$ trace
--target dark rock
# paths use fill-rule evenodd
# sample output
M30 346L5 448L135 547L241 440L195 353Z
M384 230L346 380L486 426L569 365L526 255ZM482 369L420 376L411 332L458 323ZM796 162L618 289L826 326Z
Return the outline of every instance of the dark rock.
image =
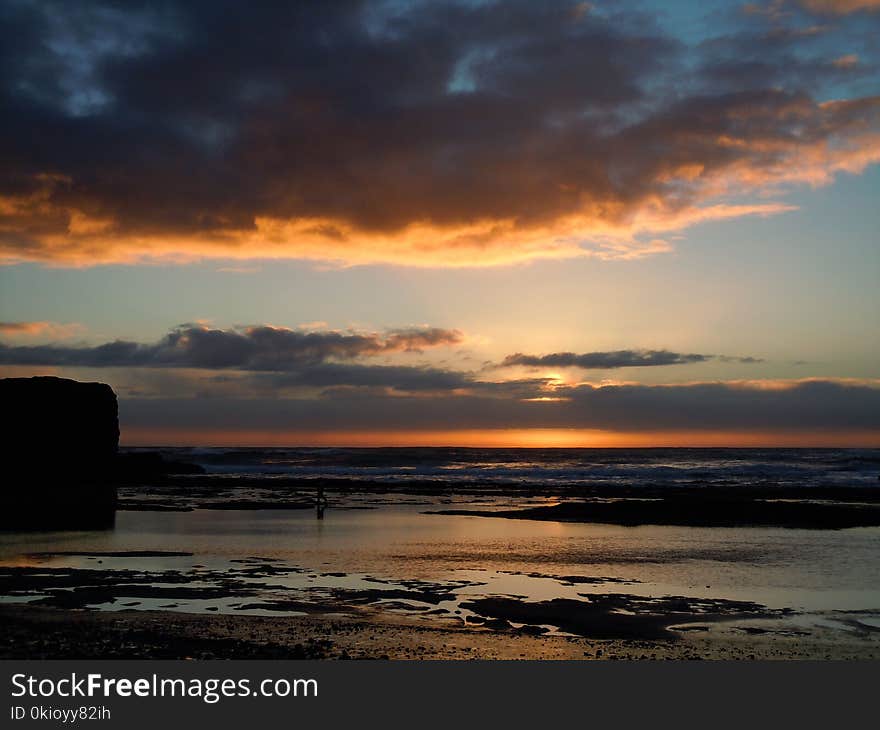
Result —
M112 526L115 512L116 486L113 475L119 435L117 401L113 390L106 384L81 382L53 377L0 379L0 395L6 423L4 449L8 460L5 466L9 477L0 496L0 529L98 529Z
M704 489L683 495L676 493L649 499L587 499L562 502L558 504L509 510L489 510L455 509L430 511L429 514L463 515L498 518L612 524L630 526L654 524L708 527L776 527L806 529L841 529L855 527L880 526L880 498L877 494L867 495L864 502L839 501L835 502L801 498L795 500L756 498L747 493L739 495L713 490Z
M5 439L8 452L18 462L33 459L41 468L85 466L107 467L117 453L119 433L116 396L109 385L98 383L86 383L54 377L0 378L0 391L8 430Z
M675 638L669 627L697 619L704 623L740 618L765 618L782 615L758 604L747 602L674 596L648 597L623 594L590 594L587 601L558 598L543 601L529 602L507 597L484 597L461 603L462 607L487 618L486 628L510 628L510 622L527 625L532 628L519 627L519 633L533 632L543 626L554 626L567 633L598 639L623 639L654 640Z
M512 625L506 619L498 618L493 618L485 621L483 625L487 628L498 631L507 630L511 629Z
M170 476L177 475L191 475L204 474L206 469L196 464L165 459L160 453L151 451L135 451L117 454L115 463L116 477L120 482L139 484L146 482L161 481Z
M539 636L547 633L548 629L543 626L539 626L526 624L514 630L517 632L524 635Z

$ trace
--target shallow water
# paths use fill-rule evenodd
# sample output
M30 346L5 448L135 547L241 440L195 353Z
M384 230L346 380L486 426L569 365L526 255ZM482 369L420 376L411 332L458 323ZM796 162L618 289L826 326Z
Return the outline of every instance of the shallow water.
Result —
M866 627L880 619L880 527L831 531L747 528L627 527L424 514L425 505L385 505L376 509L329 509L322 521L308 510L153 512L119 512L113 531L0 535L0 565L50 569L71 568L95 571L145 571L135 584L161 586L169 574L175 576L175 585L220 589L220 595L169 600L147 596L126 597L126 584L114 588L114 600L95 604L93 608L260 614L303 613L300 607L283 603L295 599L314 604L316 612L348 611L352 600L373 591L397 591L395 595L368 601L374 610L420 614L427 620L472 617L460 604L477 596L515 596L531 602L562 598L580 600L591 595L668 596L753 602L774 609L790 609L808 620L829 620L828 611L858 611ZM116 556L56 554L60 552L124 553L130 551L185 552L193 555ZM3 601L31 601L48 594L44 589L2 596ZM233 578L237 586L255 586L246 599L223 590ZM275 601L274 608L242 608ZM419 595L427 587L440 597Z

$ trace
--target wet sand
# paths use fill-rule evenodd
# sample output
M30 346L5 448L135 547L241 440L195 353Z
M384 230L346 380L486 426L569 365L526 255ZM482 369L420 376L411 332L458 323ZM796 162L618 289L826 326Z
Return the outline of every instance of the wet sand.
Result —
M315 574L265 558L244 558L225 570L161 571L54 568L49 566L0 568L0 587L7 598L29 602L0 605L0 658L128 658L501 659L880 659L880 630L875 611L835 610L818 615L764 606L750 601L670 595L654 596L629 593L640 584L611 577L507 573L559 585L569 597L538 600L512 595L481 595L487 584L466 580L435 583L418 580L358 578L342 572ZM303 592L281 585L289 576L340 580L344 586ZM113 552L67 552L65 556L109 559ZM141 553L168 558L172 553Z
M546 636L457 625L425 626L404 617L373 616L333 618L310 616L267 617L183 614L159 612L95 612L19 606L0 606L0 658L64 658L114 659L129 658L238 659L258 658L371 659L501 659L587 660L776 659L880 659L880 632L847 635L836 630L816 628L807 637L796 631L734 623L717 633L700 629L680 632L674 640L628 639L589 639L577 636Z

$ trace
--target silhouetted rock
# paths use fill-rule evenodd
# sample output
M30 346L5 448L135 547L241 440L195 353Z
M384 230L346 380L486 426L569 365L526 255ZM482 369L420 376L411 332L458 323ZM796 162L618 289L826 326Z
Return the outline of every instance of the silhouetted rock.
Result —
M81 382L53 377L0 379L0 400L3 404L5 427L6 480L0 495L0 527L7 529L92 529L111 526L114 518L116 498L114 473L119 434L117 401L114 391L106 384Z

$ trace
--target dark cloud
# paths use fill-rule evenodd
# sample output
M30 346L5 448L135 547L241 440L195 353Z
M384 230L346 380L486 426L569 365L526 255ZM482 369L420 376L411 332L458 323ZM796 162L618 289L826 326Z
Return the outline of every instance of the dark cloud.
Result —
M579 354L568 352L553 353L539 356L516 353L506 357L501 364L504 367L514 366L551 367L577 367L585 369L612 369L630 367L662 366L705 362L714 359L713 355L691 353L687 354L673 352L666 350L617 350L619 351L597 352Z
M331 360L347 360L393 353L418 351L422 348L459 344L463 338L459 331L434 328L394 330L384 335L325 331L302 331L264 325L228 330L213 329L202 325L186 324L174 329L156 343L145 344L119 340L92 347L61 346L56 344L27 346L0 345L0 364L37 366L46 365L73 367L123 367L231 369L280 372L298 370Z
M335 393L333 397L313 399L257 398L123 399L119 407L123 428L159 429L169 427L194 430L299 430L304 431L489 429L508 428L577 428L628 431L698 430L823 431L829 434L844 431L880 431L880 387L831 381L810 381L766 387L719 383L667 386L582 386L570 390L565 401L536 402L476 395L446 395L435 397L388 397L371 393Z
M0 344L0 364L20 367L53 366L74 374L83 369L102 368L121 396L121 414L126 427L146 429L255 430L289 429L338 431L364 429L594 428L624 431L728 429L866 431L880 429L880 389L877 382L823 380L731 382L666 385L565 385L541 376L500 382L482 379L480 374L436 366L391 364L374 358L428 347L459 344L463 336L456 330L414 328L376 333L293 330L262 325L226 330L191 324L175 328L155 344L116 341L92 347L69 347L59 344L23 346ZM582 354L561 353L536 357L519 354L507 359L508 364L602 368L700 363L713 356L646 349ZM733 358L748 363L754 358Z
M716 358L722 362L727 363L754 364L766 362L763 358L757 358L750 356L731 356L721 355Z
M781 48L767 43L769 17L754 15L742 28L693 49L644 15L612 4L441 1L428 3L368 2L286 3L180 0L63 2L14 0L0 6L0 258L83 264L164 256L277 256L432 264L481 264L576 254L584 248L606 256L636 256L669 248L658 236L708 218L779 212L785 207L764 201L734 205L725 196L784 183L826 183L840 170L857 172L880 156L877 89L870 74L870 47L850 49L850 25L840 25L833 48L810 45L792 28ZM835 105L820 103L841 77L863 73L866 85ZM856 53L858 63L831 63ZM867 25L877 14L858 14Z
M528 399L547 396L554 384L547 378L522 378L497 382L482 380L473 373L419 364L414 365L378 364L370 360L353 362L326 362L303 364L285 371L247 371L232 369L210 371L188 368L109 368L98 374L91 370L68 371L73 377L99 379L109 382L123 397L228 397L246 399L268 397L283 398L305 396L312 398L396 397L400 395L436 396L474 394L489 398Z
M761 90L773 87L804 90L820 95L833 88L833 97L856 96L870 86L874 86L879 60L875 40L879 26L869 18L830 18L818 9L822 3L829 7L836 3L819 1L800 4L774 2L745 6L745 14L738 8L732 12L740 22L721 26L717 35L704 41L699 47L703 61L701 72L706 82L723 91Z
M444 369L413 366L371 365L348 363L323 363L303 368L291 373L258 375L252 382L258 389L272 390L303 387L327 389L328 393L334 389L369 388L387 389L410 392L427 391L445 391L461 389L471 386L475 383L468 374Z
M233 329L214 329L197 323L177 326L155 344L118 340L95 346L73 346L56 344L26 345L0 344L0 365L108 368L166 368L250 371L264 373L252 382L262 388L286 388L381 387L407 391L479 388L483 393L496 392L510 396L515 390L525 397L539 395L535 390L547 384L545 379L530 379L499 383L480 380L472 374L446 368L414 366L364 364L349 361L394 353L419 352L426 348L460 345L464 338L459 330L428 327L388 330L384 334L328 331L306 331L262 325ZM716 358L712 355L673 352L666 350L622 350L579 354L564 352L538 356L516 353L506 357L498 367L577 367L585 369L608 369L702 363ZM725 362L753 363L761 361L751 357L725 357L718 358ZM18 333L17 324L8 334Z

